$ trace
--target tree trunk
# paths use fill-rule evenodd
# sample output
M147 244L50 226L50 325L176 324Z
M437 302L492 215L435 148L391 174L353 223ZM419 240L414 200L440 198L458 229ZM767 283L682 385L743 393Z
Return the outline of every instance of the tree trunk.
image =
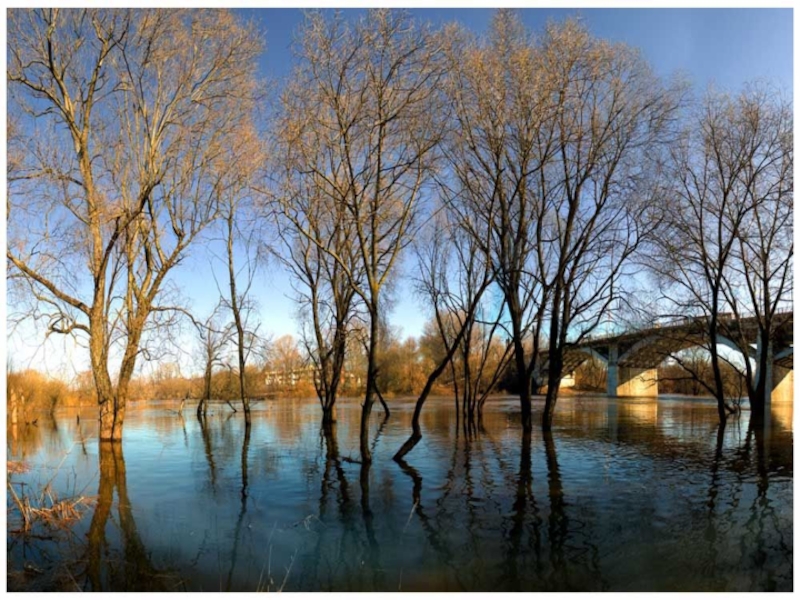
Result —
M447 353L445 357L427 379L426 384L417 400L412 420L412 434L394 456L393 460L400 462L407 453L411 451L422 438L420 423L419 422L422 408L431 390L434 383L452 360L453 355L458 347L466 329L462 327Z
M547 391L545 400L545 404L542 415L542 430L547 432L551 431L555 408L557 401L563 364L562 356L563 354L559 348L550 353L548 364L549 364Z
M398 462L402 461L404 456L412 450L422 438L421 429L419 422L422 407L428 394L424 390L423 393L417 401L412 419L412 434L392 458ZM425 389L429 389L427 385Z
M100 403L100 440L105 441L119 442L122 438L123 425L125 408L123 403L121 406L117 397L110 397Z
M718 415L720 423L725 424L727 417L727 413L725 399L725 392L722 377L719 356L716 343L718 331L717 322L717 315L715 311L711 316L709 343L709 348L711 356L711 360L712 372L714 380L714 387L717 403ZM713 307L718 306L717 293L714 293Z
M519 387L519 391L521 414L521 423L524 431L532 430L531 388L530 374L527 367L522 342L518 337L522 334L517 332L519 328L515 326L514 338L515 356L515 360L517 371L517 383Z
M99 436L101 441L117 441L121 438L122 428L116 426L117 408L117 398L108 371L108 362L107 349L105 343L105 324L101 311L98 315L92 315L90 322L90 358L93 378L98 402L100 427Z
M766 415L766 405L767 385L771 385L772 381L768 381L765 375L768 371L768 366L772 359L772 346L770 341L768 332L761 330L758 333L756 377L756 384L748 387L748 398L750 405L752 417L759 422L763 422Z
M114 430L115 413L114 404L115 402L113 397L108 397L99 400L100 438L101 441L115 441L113 436Z
M322 430L326 445L326 459L338 460L339 454L337 436L337 426L335 421L331 421L326 423L323 423Z
M390 416L390 411L388 406L379 388L376 383L375 392L383 408L385 413L385 419L388 419Z
M335 424L337 420L335 402L330 402L327 406L323 407L323 417L322 421L324 426Z
M104 441L113 441L117 442L122 440L123 427L129 384L135 368L136 358L146 316L138 315L128 323L128 337L116 387L112 383L108 373L108 349L104 342L105 331L104 324L98 327L92 322L92 334L99 336L90 340L90 354L100 410L100 439Z
M362 464L365 465L371 463L371 454L369 446L369 422L377 381L376 349L378 338L378 316L377 307L372 307L370 317L370 339L368 353L368 366L365 399L362 408L362 413L360 427L360 448Z
M121 442L122 438L124 415L125 417L125 405L124 401L118 401L112 432L112 440Z
M517 383L519 390L521 417L521 423L524 431L532 431L531 400L531 378L533 365L536 361L535 353L537 348L534 338L533 352L530 369L526 363L525 351L523 343L522 311L518 297L519 281L510 285L514 289L505 291L505 300L512 323L512 336L515 362L517 373Z
M553 383L548 377L548 387L545 399L545 405L542 414L542 430L547 432L551 431L555 405L557 400L556 395L557 391L553 389ZM557 387L558 382L554 383Z

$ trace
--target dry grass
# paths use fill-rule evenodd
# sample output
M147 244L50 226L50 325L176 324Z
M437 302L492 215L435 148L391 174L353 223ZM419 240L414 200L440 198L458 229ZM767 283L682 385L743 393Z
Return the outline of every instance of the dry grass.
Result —
M82 517L84 510L93 504L95 499L81 495L65 499L59 498L52 488L52 483L64 462L74 446L74 444L65 453L54 474L48 482L42 486L35 493L25 492L33 489L24 482L11 482L11 475L27 472L30 468L27 464L21 461L7 460L7 488L14 505L7 516L15 515L13 511L14 507L21 521L21 527L17 530L8 529L12 533L29 534L34 524L42 524L51 530L66 529ZM14 485L19 486L19 494L15 489Z
M9 475L14 474L19 474L27 472L31 469L24 461L19 461L7 460L7 472Z
M84 510L93 504L94 498L80 496L75 498L61 499L53 492L49 485L45 486L38 495L31 496L21 491L19 495L14 489L12 482L8 481L7 486L15 507L21 520L21 527L17 530L12 530L12 533L29 533L35 524L40 523L51 529L66 529L82 517Z

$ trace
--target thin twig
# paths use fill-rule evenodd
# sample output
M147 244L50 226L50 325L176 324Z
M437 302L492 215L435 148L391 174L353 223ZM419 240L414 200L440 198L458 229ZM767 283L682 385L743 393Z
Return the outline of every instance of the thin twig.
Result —
M297 554L297 550L296 549L292 556L292 558L288 567L286 570L286 574L280 588L279 588L278 592L282 592L287 581Z

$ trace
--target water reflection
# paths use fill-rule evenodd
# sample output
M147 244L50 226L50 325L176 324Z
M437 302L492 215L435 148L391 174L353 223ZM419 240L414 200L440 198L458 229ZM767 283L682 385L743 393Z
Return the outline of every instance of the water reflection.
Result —
M87 591L166 591L175 587L176 582L169 577L167 572L156 569L151 562L150 555L139 535L128 491L125 464L121 443L99 442L99 482L96 507L93 514L87 537L85 584L83 589ZM107 536L108 523L112 513L113 498L115 489L117 494L117 518L115 524L122 539L117 543L111 543Z
M231 555L231 563L228 575L225 591L232 591L233 577L234 570L237 564L237 558L244 517L247 511L248 489L248 457L252 426L250 421L246 421L244 427L244 436L242 441L241 458L241 487L240 492L241 504L235 528L233 548Z
M358 403L342 403L336 423L319 429L318 404L296 400L254 406L251 428L223 406L211 405L207 417L184 418L169 404L132 411L127 424L124 460L121 445L97 444L94 422L67 414L26 434L9 430L9 451L42 468L22 476L33 486L59 462L81 482L97 487L97 504L74 532L85 544L78 586L88 590L371 590L394 591L731 590L792 589L792 430L775 418L770 429L745 417L718 428L714 405L670 398L662 401L566 397L551 434L524 434L519 427L518 403L501 398L487 404L482 421L466 431L456 420L449 400L432 401L423 417L424 439L400 464L389 460L408 435L412 403L395 401L391 419L371 425L372 465L358 464ZM10 546L9 565L18 571L28 558Z
M208 479L212 495L216 496L217 490L217 477L210 432L207 415L201 412L197 417L200 428L203 444L205 457L208 464L208 471L209 475Z
M531 454L531 434L523 431L520 454L519 469L516 485L516 494L513 505L512 524L510 531L505 563L508 569L503 578L513 590L519 590L521 586L521 573L526 572L528 568L533 567L533 572L542 573L541 557L541 520L532 487ZM532 565L520 564L520 558L524 556L522 552L526 521L528 521L529 544L535 558Z

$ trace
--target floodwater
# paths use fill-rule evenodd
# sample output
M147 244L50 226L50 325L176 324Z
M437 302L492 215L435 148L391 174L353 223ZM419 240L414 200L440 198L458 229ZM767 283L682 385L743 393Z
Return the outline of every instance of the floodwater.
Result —
M373 412L374 465L368 470L347 459L358 459L358 401L341 403L335 444L320 433L321 411L317 402L285 399L259 403L248 439L240 412L234 415L226 405L214 405L203 428L188 405L181 417L174 402L129 408L122 445L99 445L93 416L86 410L78 424L74 410L8 431L9 458L24 460L31 470L9 476L15 490L33 494L47 484L58 497L90 496L91 505L68 531L39 526L22 535L10 499L7 540L8 586L11 590L367 591L740 590L792 590L793 526L792 404L774 405L767 429L749 427L747 410L719 436L712 402L687 398L630 399L578 396L559 399L552 436L535 430L528 446L522 440L517 399L497 398L488 402L481 430L468 437L456 424L451 399L430 399L423 414L423 439L400 466L390 459L408 435L413 400L391 400L392 417L383 423L379 404Z

